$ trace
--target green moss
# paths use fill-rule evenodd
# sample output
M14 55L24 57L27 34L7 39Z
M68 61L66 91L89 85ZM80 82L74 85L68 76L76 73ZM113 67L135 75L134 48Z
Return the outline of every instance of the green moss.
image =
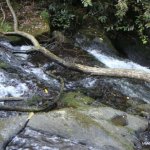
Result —
M79 107L83 107L87 106L87 105L92 103L92 102L95 100L91 98L87 96L86 96L79 92L68 92L70 93L65 93L62 98L61 101L64 106L69 107L77 108Z
M1 22L0 27L0 32L8 32L14 30L12 28L12 24L7 22L3 22L3 24L1 23L2 21L2 19L0 19L0 24Z
M9 67L8 64L4 63L5 62L0 61L0 68L7 69Z
M101 128L100 124L98 123L88 116L77 111L73 110L69 112L71 113L71 114L75 119L75 120L82 124L84 128L85 127L88 128L92 126L100 127Z
M129 150L133 150L133 145L129 143L129 142L124 139L123 141L121 137L120 139L119 136L117 134L110 132L106 129L105 128L105 127L96 121L94 120L90 117L75 110L70 110L72 111L69 111L72 116L73 117L74 117L76 121L80 123L84 128L88 128L93 127L100 128L102 130L108 135L114 138L115 139L117 140L115 141L119 141L125 149ZM128 129L131 134L132 132L132 131Z
M47 32L50 32L50 29L48 23L44 21L44 20L39 17L35 18L34 18L31 23L24 25L21 26L20 29L21 30L28 33L34 35L32 36L36 36L35 37Z
M1 133L5 126L5 124L1 119L0 124L0 132ZM0 133L0 139L0 143L3 142L4 139L2 135Z
M39 96L34 95L32 98L27 101L27 105L32 106L38 104L38 103L41 99L41 97Z
M49 15L49 14L47 10L42 10L44 11L41 11L40 15L45 22L49 24L49 18L50 20Z

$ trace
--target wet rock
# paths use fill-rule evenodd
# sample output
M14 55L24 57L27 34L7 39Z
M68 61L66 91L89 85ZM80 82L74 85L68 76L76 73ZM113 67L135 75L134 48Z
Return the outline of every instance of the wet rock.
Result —
M126 102L129 104L129 109L128 107L127 112L133 114L137 114L141 116L143 116L147 118L149 117L150 113L150 104L143 103L142 101L136 101L131 99Z
M141 144L140 150L141 149L148 150L150 147L150 120L149 120L147 129L146 130L137 132L137 135Z
M7 150L20 149L20 150L25 148L26 147L34 148L34 150L60 150L94 150L93 148L88 146L84 143L80 143L80 142L67 139L63 137L61 137L57 135L50 134L47 132L36 130L28 127L16 137L13 140L13 144L9 143L11 144L8 146L7 145ZM39 140L40 138L40 142Z
M3 146L8 139L9 141L9 138L16 134L16 132L20 127L21 126L26 122L27 116L23 116L19 117L20 116L8 119L0 119L0 149L3 150Z
M52 33L52 37L56 42L57 40L58 44L66 43L70 43L71 41L70 42L68 38L67 40L67 36L66 38L65 36L62 32L58 31L53 31Z
M103 53L105 54L109 54L113 56L114 55L119 55L118 51L116 50L109 39L106 35L104 30L101 28L97 27L95 28L84 26L84 28L80 29L78 33L75 37L76 41L76 44L83 48L84 49L86 49L90 47L90 49L97 49Z
M124 126L128 125L128 122L126 114L122 114L124 115L118 115L114 116L111 120L113 123L113 124L117 125Z
M28 125L32 129L38 131L37 136L42 132L44 132L44 137L47 136L45 133L50 134L54 136L62 137L71 141L77 141L78 145L80 143L86 147L91 147L96 150L113 150L111 149L118 150L131 150L135 148L134 143L137 139L135 136L135 131L141 129L145 130L147 126L147 121L139 117L127 114L126 114L128 119L128 123L125 127L123 126L117 126L110 121L114 115L122 115L124 112L113 109L109 107L102 107L96 108L90 107L85 109L81 108L75 110L73 109L62 109L46 113L37 114L33 116ZM8 137L18 126L21 120L17 119L21 117L16 117L8 119L1 120L1 125L3 125L0 130L1 140L1 145L5 141L4 137ZM27 140L27 144L31 149L33 145L29 141L30 138L35 140L34 144L40 145L40 140L42 146L43 139L39 138L34 139L32 137L32 133L24 134L28 131L27 127L26 130L17 137L21 137L21 142L17 141L17 145L23 141L23 140ZM13 141L9 146L15 146L16 139L13 144ZM44 140L45 141L45 145L50 145L50 143ZM53 149L57 144L57 140L56 143L53 143ZM22 116L21 119L26 118L26 116ZM33 137L37 135L35 134ZM51 146L48 148L52 148ZM23 149L23 144L22 147Z
M150 44L145 44L147 45L142 44L142 42L140 42L138 38L134 35L128 34L122 35L124 34L119 34L121 35L118 35L114 42L114 45L115 43L117 49L121 51L123 54L124 52L125 57L126 57L131 60L133 60L133 61L145 66L150 67Z
M62 96L61 101L60 103L66 107L71 107L76 108L81 107L86 108L88 104L89 105L92 104L94 101L95 100L91 98L87 96L86 96L78 91L79 92L70 92L66 93Z

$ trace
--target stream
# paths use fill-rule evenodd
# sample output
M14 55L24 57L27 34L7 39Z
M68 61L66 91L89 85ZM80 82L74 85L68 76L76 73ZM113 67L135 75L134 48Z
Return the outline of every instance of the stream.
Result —
M139 70L147 72L150 72L150 70L148 67L142 66L127 59L124 59L118 56L116 53L104 51L100 44L94 40L92 41L88 41L85 37L79 36L76 40L78 46L82 47L82 49L86 51L93 56L99 61L109 68L115 68L132 69ZM146 103L150 103L150 84L146 82L141 82L128 79L107 78L105 79L104 77L104 83L109 84L110 84L114 87L113 88L132 98L139 99L145 101ZM91 88L96 82L99 82L96 80L92 80L93 81L89 84ZM90 78L89 80L91 80Z
M12 44L9 41L1 39L0 42L0 105L11 105L26 106L31 105L41 106L45 101L36 100L35 102L31 102L27 100L39 97L40 98L42 97L52 99L57 96L59 89L60 83L55 79L49 76L46 72L51 69L56 72L56 74L60 75L60 71L64 76L65 84L65 92L70 91L81 91L87 95L95 99L95 103L103 103L116 108L123 110L127 110L127 106L121 103L126 103L126 101L130 99L137 102L144 104L150 104L150 83L142 81L133 80L124 78L120 79L119 78L97 77L76 74L74 71L70 71L58 65L44 57L41 60L41 54L25 54L11 53L18 51L25 51L33 47L29 45L24 45L16 46ZM20 134L14 138L12 142L7 148L7 150L20 149L27 149L31 147L36 150L40 149L43 150L57 150L61 149L84 150L94 150L94 148L85 145L76 141L72 141L68 139L61 137L58 135L52 135L41 131L37 131L28 127ZM87 58L92 57L92 61L94 60L95 65L100 64L105 67L112 68L117 68L132 69L141 70L146 72L150 72L150 68L140 65L132 61L127 59L120 56L116 53L110 50L106 51L102 50L105 49L95 40L97 39L91 40L78 34L75 38L75 46L80 48L80 50L88 56ZM22 97L26 99L25 101L13 102L4 101L3 98L7 97ZM13 112L8 112L0 111L0 118L5 118L17 115L19 113ZM65 54L61 54L62 57ZM45 144L49 147L44 146Z

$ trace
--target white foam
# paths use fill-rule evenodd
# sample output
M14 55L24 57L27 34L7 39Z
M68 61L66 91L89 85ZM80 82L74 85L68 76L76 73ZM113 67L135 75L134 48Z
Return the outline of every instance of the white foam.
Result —
M5 46L11 49L15 50L19 50L24 51L29 50L33 48L33 46L29 45L15 46L14 46L10 43L6 41L0 41L0 44Z
M150 73L150 69L146 67L140 65L131 61L124 59L124 60L119 58L108 56L107 55L102 53L100 50L90 48L86 48L84 49L96 58L96 59L104 64L105 64L105 66L109 68L130 69L139 70L144 71ZM133 98L138 98L143 100L148 103L150 103L149 99L150 97L150 95L148 91L147 90L150 86L150 84L148 83L146 84L147 88L144 87L145 83L142 87L141 84L133 84L131 83L127 80L121 79L123 80L115 79L111 79L106 81L106 82L115 83L120 91L126 95ZM95 83L94 79L92 83L89 79L89 82L91 82L91 86ZM85 83L88 84L88 82Z
M25 83L21 83L16 86L8 86L4 84L0 84L0 97L12 96L13 97L19 97L25 94L25 92L28 92L29 90L26 84Z
M8 76L3 73L5 72L0 72L0 97L4 97L9 96L19 97L25 94L25 92L27 92L29 90L26 84L25 83L21 83L16 79L9 79L9 77Z
M38 77L48 81L49 79L49 77L45 74L41 68L31 68L31 72L33 73Z
M88 77L90 78L86 78L80 81L83 86L87 88L93 87L95 84L97 80L97 79L92 78Z
M29 46L24 45L20 47L20 50L25 50L23 51L28 50L29 50L33 48L33 46L27 45Z
M0 72L0 83L2 83L6 81L6 80L5 76L3 72Z
M8 42L4 41L0 41L0 44L12 49L13 49L13 46Z
M108 56L104 54L103 55L100 51L93 49L88 49L87 51L91 54L97 59L108 67L111 68L115 68L130 69L141 70L146 72L150 72L150 68L149 70L147 67L144 67L138 64L128 60L120 60L116 58L110 57L112 56Z

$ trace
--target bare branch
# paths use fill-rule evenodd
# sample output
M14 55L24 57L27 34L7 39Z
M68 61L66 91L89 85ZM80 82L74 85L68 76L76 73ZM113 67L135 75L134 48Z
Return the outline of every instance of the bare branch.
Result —
M27 99L26 97L3 97L5 98L0 98L0 102L11 101L11 102L14 101L23 101Z
M13 17L14 25L14 31L17 31L18 29L18 21L15 13L11 5L10 0L6 0L6 2L10 10Z

